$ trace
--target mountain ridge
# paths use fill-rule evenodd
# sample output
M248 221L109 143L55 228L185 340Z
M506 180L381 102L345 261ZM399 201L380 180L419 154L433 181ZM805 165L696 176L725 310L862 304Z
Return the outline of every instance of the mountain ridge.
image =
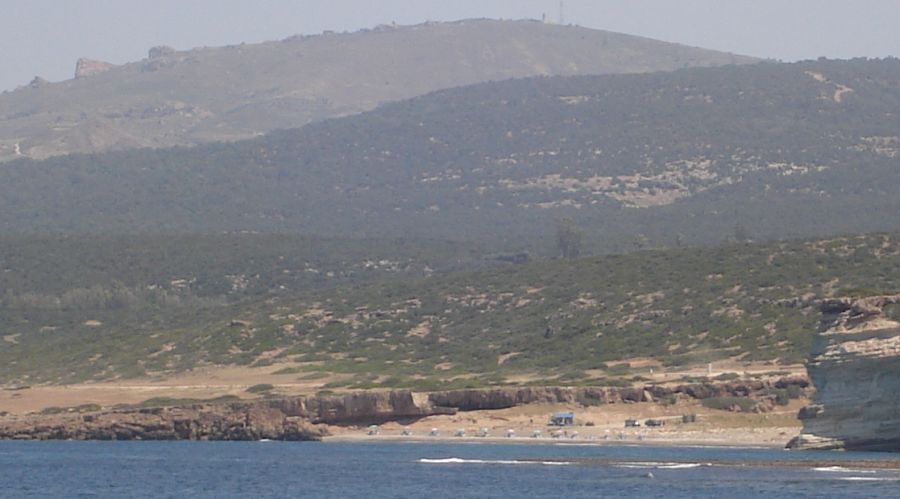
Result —
M900 226L900 195L891 181L897 178L896 158L900 151L900 63L896 60L850 60L687 69L669 73L538 78L481 84L439 91L362 114L315 123L300 129L277 131L260 138L226 144L60 157L40 162L22 160L6 163L0 172L0 230L7 232L167 233L235 231L287 232L329 236L390 237L505 241L514 244L551 240L559 218L568 218L585 233L586 243L606 252L675 244L714 244L730 238L769 239L892 230Z
M166 47L151 47L148 59L79 74L79 78L57 83L35 82L31 85L0 95L0 160L28 157L41 158L73 152L91 152L139 147L159 147L248 138L278 128L290 128L326 118L369 110L384 102L398 100L440 89L481 82L536 75L646 72L694 66L755 62L752 58L587 28L546 24L535 21L498 21L482 19L408 26L387 26L350 33L291 37L278 41L179 51Z

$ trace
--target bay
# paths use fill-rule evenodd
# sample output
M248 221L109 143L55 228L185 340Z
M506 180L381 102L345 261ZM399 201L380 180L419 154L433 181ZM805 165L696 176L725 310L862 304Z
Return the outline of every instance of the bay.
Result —
M766 449L549 444L405 443L165 442L0 442L0 497L211 497L398 497L456 498L461 497L714 497L719 499L729 497L900 497L900 471L854 467L854 463L896 460L891 454L796 452ZM830 462L829 466L805 465L816 460Z

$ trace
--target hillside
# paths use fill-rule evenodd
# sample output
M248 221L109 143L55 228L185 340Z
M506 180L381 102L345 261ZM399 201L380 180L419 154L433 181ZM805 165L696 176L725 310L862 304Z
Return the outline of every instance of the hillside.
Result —
M4 336L0 344L0 377L6 384L124 378L150 374L169 374L211 365L283 365L284 380L338 377L329 387L405 386L422 388L509 383L517 379L536 379L554 383L588 383L637 374L618 362L636 358L654 358L666 366L694 365L725 358L760 361L799 362L806 357L819 317L816 298L877 294L900 290L900 237L897 233L756 245L740 244L711 249L679 249L510 266L506 268L306 289L269 292L232 301L226 298L193 303L191 307L179 307L177 301L141 303L130 307L93 304L40 306L23 301L3 304Z
M111 308L141 308L151 304L190 304L211 300L215 303L226 303L278 293L356 285L376 281L421 277L463 270L471 270L507 264L516 255L490 254L477 245L428 240L328 239L291 235L245 234L217 234L213 235L67 236L0 236L0 306L10 309L25 308L56 310Z
M367 111L384 102L404 99L443 88L527 76L647 72L680 68L750 62L754 59L626 35L578 27L549 25L531 21L470 20L451 23L433 23L403 27L385 26L353 33L298 36L279 41L177 52L167 47L153 47L147 59L110 68L96 61L79 61L79 78L52 84L36 79L31 85L0 95L0 161L20 157L42 158L73 152L91 152L139 147L158 147L249 138L274 129L298 127L315 120Z
M0 232L204 232L241 230L363 237L393 237L491 241L508 246L525 243L550 248L557 221L567 217L584 232L589 248L610 251L688 244L894 230L900 227L900 193L897 160L900 149L900 60L888 59L750 65L682 70L666 73L525 79L463 87L384 106L374 111L231 144L60 157L41 162L21 160L4 164L0 172Z

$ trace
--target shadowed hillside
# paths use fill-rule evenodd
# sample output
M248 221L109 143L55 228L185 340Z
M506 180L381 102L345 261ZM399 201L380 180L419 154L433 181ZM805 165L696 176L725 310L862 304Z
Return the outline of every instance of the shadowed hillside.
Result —
M231 144L60 157L42 162L14 161L0 169L0 227L3 231L128 232L201 232L243 230L369 237L396 237L491 241L502 244L542 239L549 249L559 219L570 218L590 249L620 251L658 246L894 230L900 227L900 194L897 165L900 149L900 61L889 59L746 65L649 74L525 79L452 89L385 106L374 111Z

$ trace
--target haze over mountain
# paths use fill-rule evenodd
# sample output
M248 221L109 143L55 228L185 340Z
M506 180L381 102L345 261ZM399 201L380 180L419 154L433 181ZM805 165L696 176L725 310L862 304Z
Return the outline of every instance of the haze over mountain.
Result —
M483 84L442 91L356 115L232 144L61 157L41 162L22 160L6 164L0 173L0 230L8 232L206 232L243 230L365 237L424 237L463 240L528 241L551 236L558 219L571 217L602 250L621 250L648 244L715 243L732 236L763 238L889 230L900 228L897 158L900 151L900 61L893 59L746 65L649 74L539 78Z
M353 33L293 37L280 41L178 52L166 47L151 48L148 59L110 68L99 61L79 60L78 78L53 84L36 79L31 85L0 95L0 160L22 157L42 158L74 152L91 152L138 147L158 147L247 138L275 129L297 127L313 121L369 110L384 102L408 98L439 89L476 83L537 75L565 75L644 72L752 62L751 58L581 27L552 25L533 21L468 20L450 23L432 23L405 27L385 26Z
M804 357L814 322L814 298L896 289L900 222L900 61L863 59L779 64L577 27L480 20L293 38L278 42L182 52L156 46L146 60L117 67L83 59L77 79L53 85L42 81L0 97L0 197L0 375L16 382L99 380L180 372L202 366L292 364L283 374L340 375L334 388L425 387L454 382L501 385L524 373L562 381L602 382L624 374L605 362L648 356L673 366L726 358L795 362ZM751 240L785 239L824 235L818 240L741 244ZM641 251L634 254L573 259L581 253Z

